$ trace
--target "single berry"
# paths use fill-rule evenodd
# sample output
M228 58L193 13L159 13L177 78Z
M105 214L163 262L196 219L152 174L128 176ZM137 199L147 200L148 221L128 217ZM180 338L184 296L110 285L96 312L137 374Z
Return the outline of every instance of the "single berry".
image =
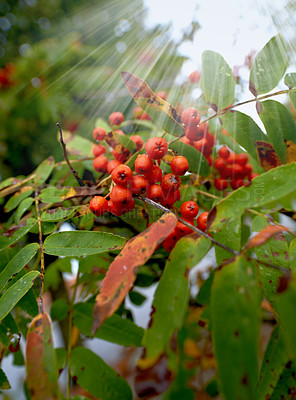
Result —
M260 175L256 173L252 173L248 175L248 180L251 181L258 176Z
M161 186L157 184L153 184L151 185L150 185L148 190L147 193L147 197L152 200L156 202L162 201L161 200L163 196L163 191Z
M244 186L244 180L242 179L233 179L230 181L230 185L233 190L235 190L243 186Z
M101 216L108 211L108 202L104 197L100 196L97 196L93 197L89 204L90 210L97 216Z
M181 179L177 175L170 173L163 176L162 179L161 185L164 192L171 192L175 191L179 189L181 184Z
M173 158L170 165L172 172L176 175L183 175L187 172L189 168L189 164L187 159L183 156L177 156Z
M198 229L202 230L203 232L206 231L207 227L207 220L209 212L204 212L200 214L197 219L197 225Z
M148 189L149 185L147 180L145 177L138 175L134 175L132 179L131 185L130 188L133 194L138 195L145 194Z
M95 141L99 141L104 139L106 134L106 132L104 128L100 127L96 127L93 131L92 134Z
M151 158L144 154L139 154L141 155L138 155L135 161L135 169L137 173L144 174L148 173L152 168L153 164Z
M184 110L181 115L181 119L184 125L187 126L195 126L195 127L199 124L200 120L200 114L198 110L197 109L193 107L189 107Z
M216 140L214 135L207 130L206 131L204 135L204 137L207 141L210 147L213 147L215 144Z
M185 137L189 140L193 142L198 141L203 138L203 132L200 131L197 126L186 126L184 130Z
M226 179L222 178L216 178L214 181L214 185L217 190L222 191L226 190L228 186L228 181Z
M155 93L157 94L156 95L161 98L161 99L166 100L167 96L167 92L163 91L159 91Z
M168 148L168 144L165 138L155 137L148 139L145 145L145 149L147 153L148 156L152 159L156 159L158 160L162 158L167 152Z
M249 160L249 156L245 153L239 153L241 154L237 154L236 161L236 163L243 166L246 165Z
M124 117L122 113L117 111L118 112L114 112L109 115L109 121L111 126L115 125L119 125L124 121Z
M145 176L150 184L152 184L156 183L161 182L162 178L162 171L160 167L155 165L153 165L151 170L147 173L145 173Z
M180 140L180 142L184 143L188 145L191 145L192 147L192 141L185 136L183 136Z
M125 205L124 205L122 209L123 213L125 213L129 212L135 208L135 203L133 198Z
M132 194L131 190L126 187L122 187L118 185L117 185L113 187L110 194L110 200L116 205L124 205L128 204L131 200L132 198Z
M184 224L179 221L178 221L175 230L176 228L176 232L177 231L180 238L192 233L193 233L193 230L188 227L188 226ZM194 222L193 219L189 220L183 219L187 222L194 226Z
M189 81L192 83L196 83L200 80L201 74L200 75L199 71L196 70L192 72L189 76Z
M243 166L235 163L231 165L231 176L236 179L237 178L244 178L245 176L245 170Z
M251 164L248 163L243 166L244 168L245 176L247 176L251 174L253 170L253 168Z
M231 165L232 164L236 163L236 157L237 157L236 153L232 152L234 153L230 153L229 157L226 160L227 164Z
M221 158L221 159L225 160L229 157L230 153L229 149L225 146L224 146L220 148L218 152L218 154Z
M114 201L109 200L108 203L108 211L114 215L117 216L121 216L123 213L123 205L119 204L119 205L112 202Z
M206 157L210 156L212 151L212 148L208 142L206 138L202 138L202 139L196 142L193 142L193 146Z
M97 157L93 160L93 165L94 169L98 172L102 172L103 173L107 172L108 159L103 155L101 155Z
M192 219L196 217L198 213L199 209L199 208L196 202L192 201L185 201L181 206L180 211L182 215L185 219Z
M171 252L179 239L179 237L178 233L177 233L174 228L174 231L169 235L168 236L162 243L164 248L167 252Z
M114 169L118 166L122 164L116 159L113 159L108 162L107 169L108 174L111 174Z
M133 175L132 170L126 165L123 164L118 166L112 171L111 176L114 183L121 186L126 186L131 182Z
M160 202L164 207L171 207L175 202L180 200L181 196L180 190L178 189L174 191L164 192L163 190L163 196Z
M133 112L133 114L134 118L140 120L150 120L151 118L140 106L136 106Z
M99 144L93 147L93 154L96 158L97 157L103 154L104 152L105 154L106 149L103 145L99 145Z
M142 138L138 135L134 135L130 137L130 141L131 140L135 143L137 148L136 151L139 151L143 146L143 142Z

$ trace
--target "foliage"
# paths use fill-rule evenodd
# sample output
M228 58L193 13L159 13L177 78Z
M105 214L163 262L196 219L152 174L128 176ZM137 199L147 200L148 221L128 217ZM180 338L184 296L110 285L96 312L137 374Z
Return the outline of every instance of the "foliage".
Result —
M201 85L205 95L197 101L202 111L202 122L207 123L215 141L211 148L211 158L184 141L181 113L133 72L123 72L122 76L132 97L150 115L152 121L133 119L111 128L102 113L92 125L106 127L107 158L112 159L110 149L119 150L130 158L125 162L133 169L137 151L130 136L138 133L144 141L153 136L167 137L169 150L159 163L163 172L167 174L172 156L183 155L189 160L189 172L181 177L181 199L172 206L164 206L143 196L135 196L135 209L119 216L109 213L93 215L88 202L95 195L109 196L111 176L93 170L91 153L94 145L89 139L70 132L64 132L67 160L56 162L53 157L46 158L28 177L8 178L0 183L0 192L6 217L1 225L0 248L0 360L12 353L27 370L25 388L28 398L36 400L47 398L60 399L69 398L131 399L134 391L141 397L149 398L160 394L165 399L223 398L227 399L292 399L295 395L295 300L296 296L295 257L295 153L296 138L293 118L286 106L272 99L277 93L267 94L285 74L286 62L283 39L275 36L258 54L250 71L250 92L256 96L252 99L265 128L264 133L252 118L235 109L240 105L234 103L236 85L230 68L222 56L213 52L204 52ZM215 184L218 175L217 160L225 142L235 153L248 154L251 169L257 176L249 175L238 189L218 190ZM197 201L201 213L209 211L206 232L187 222L193 232L181 238L169 253L162 245L175 230L177 220L185 222L180 215L180 205L187 200ZM100 338L126 347L126 359L116 365L109 365L83 344L85 339ZM133 320L133 311L147 300L140 290L156 283L157 287L153 299L149 323L144 330ZM51 319L60 325L65 348L54 349ZM194 269L204 257L215 254L212 266L203 274L194 274ZM294 73L285 75L287 99L295 91ZM0 387L4 394L11 387L4 370L0 370ZM275 74L268 75L262 66L271 53ZM57 383L59 372L67 382L67 390L62 394ZM65 275L74 272L74 261L79 266L69 285ZM19 341L21 336L26 339L26 362ZM123 129L125 136L115 133L116 129ZM133 304L131 310L127 306L127 296ZM140 347L144 348L141 355L135 350ZM69 163L76 172L70 174ZM45 294L51 299L45 304ZM127 354L132 354L131 360L127 361Z

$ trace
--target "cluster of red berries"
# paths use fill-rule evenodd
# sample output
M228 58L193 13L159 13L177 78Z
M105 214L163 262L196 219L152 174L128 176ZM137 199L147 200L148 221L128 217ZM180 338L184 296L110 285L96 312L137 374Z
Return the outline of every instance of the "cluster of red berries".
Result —
M114 159L108 161L107 157L103 154L107 151L106 150L105 146L101 144L97 144L93 149L93 154L95 157L93 164L94 169L98 172L111 174L114 168L115 168L126 161L129 153L126 151L119 153L114 150L112 152ZM110 114L109 119L110 124L112 127L120 125L124 120L124 115L120 112L117 111ZM96 142L99 142L105 139L106 134L106 130L102 127L96 127L93 131L93 137ZM138 152L142 148L143 144L142 138L138 135L133 135L128 138L136 144ZM125 135L123 131L117 129L113 131L120 135Z
M198 228L203 231L206 231L207 225L208 212L204 212L197 217L199 211L199 208L196 202L192 201L186 201L181 205L180 210L182 216L184 220L189 223L193 226L195 225L194 220ZM183 237L192 233L192 230L187 226L179 221L178 221L176 226L173 231L163 242L163 246L167 252L171 252L174 247L178 241ZM195 220L196 217L198 218Z
M215 168L217 169L220 176L214 180L214 185L218 191L222 191L227 189L229 184L233 190L235 190L243 186L247 183L246 178L250 181L259 174L253 173L252 165L248 163L249 159L248 155L245 153L241 153L237 154L233 152L230 152L226 145L219 149L217 158L214 163Z
M207 160L210 166L212 163L211 155L213 147L215 143L215 136L209 132L208 125L207 123L200 123L200 114L198 110L193 107L189 107L184 110L181 115L181 119L185 127L184 132L185 136L179 141L192 146L197 150L202 153Z

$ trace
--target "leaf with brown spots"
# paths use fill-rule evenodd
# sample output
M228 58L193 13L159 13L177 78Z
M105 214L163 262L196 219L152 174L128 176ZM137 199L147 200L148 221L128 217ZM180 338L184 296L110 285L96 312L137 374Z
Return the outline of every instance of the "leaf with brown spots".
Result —
M116 152L121 154L121 153L125 152L127 156L127 159L132 154L136 152L137 148L135 143L131 140L130 140L128 136L119 134L115 131L111 131L106 134L105 139L108 145L112 147Z
M265 227L253 237L250 239L245 248L245 249L249 249L260 246L266 242L272 237L278 233L283 232L289 230L287 228L283 226L273 225L269 225Z
M55 353L53 348L53 344L51 322L47 313L43 313L36 316L31 323L28 331L26 345L26 364L27 374L26 383L31 396L31 400L56 400L60 399L59 391L57 382L58 378L58 373L56 365Z
M177 217L172 213L167 213L154 223L147 229L127 242L120 254L114 260L111 264L105 278L102 283L102 287L100 292L96 298L96 303L94 309L94 321L92 330L93 335L106 319L115 312L122 302L135 281L138 267L144 264L151 257L159 243L161 243L173 230L177 222Z
M184 128L181 119L176 110L176 109L167 102L155 94L145 81L135 75L128 72L122 72L121 74L125 84L137 104L150 115L153 121L165 131L175 136L179 136L184 134Z
M276 152L272 144L262 141L257 141L256 143L258 156L260 161L260 165L266 170L270 170L271 169L279 166L282 165L281 161Z

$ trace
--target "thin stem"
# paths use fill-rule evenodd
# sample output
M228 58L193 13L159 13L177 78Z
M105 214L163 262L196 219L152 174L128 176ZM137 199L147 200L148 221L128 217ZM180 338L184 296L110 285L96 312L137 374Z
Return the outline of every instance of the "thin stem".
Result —
M291 234L291 235L296 237L296 234L293 232L292 232L282 225L268 216L255 210L250 209L246 209L246 211L255 215L263 217L270 220L270 222L277 226L285 228L286 231Z
M203 195L213 199L219 199L219 197L209 193L202 191L203 190L196 189L196 192Z
M40 215L39 207L38 190L37 184L35 184L35 198L34 196L36 210L38 227L39 233L40 256L41 275L40 276L40 284L39 305L39 314L43 313L43 306L44 286L45 267L44 256L43 244L42 231L42 225Z
M32 174L25 179L18 183L14 185L13 185L1 190L0 193L0 197L4 197L14 192L20 187L24 185L26 183L35 178L35 174Z
M68 331L68 338L67 359L67 366L68 364L67 371L67 400L70 400L70 393L71 373L71 365L70 367L71 359L72 342L71 338L72 336L73 320L73 308L76 296L79 278L79 266L78 268L76 278L73 290L72 298L71 299L69 312Z
M57 124L56 124L59 130L60 135L60 139L59 140L62 146L65 159L69 167L72 174L75 178L80 186L85 186L84 182L82 181L78 175L77 171L74 170L68 158L66 150L66 146L63 139L63 135L62 130L58 122Z

